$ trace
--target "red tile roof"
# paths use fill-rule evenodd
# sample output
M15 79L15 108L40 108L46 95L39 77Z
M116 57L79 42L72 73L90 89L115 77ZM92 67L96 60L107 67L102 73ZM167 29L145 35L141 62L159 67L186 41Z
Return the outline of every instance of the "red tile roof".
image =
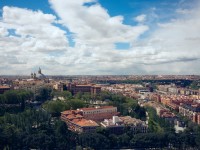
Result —
M103 109L110 108L115 108L112 106L103 106L101 107L96 107L98 108L93 107L87 108L81 108L80 110L84 111L89 110Z
M0 89L10 89L10 87L8 86L0 86Z
M75 119L71 121L78 125L83 127L84 125L84 127L91 126L99 126L95 121L83 119Z

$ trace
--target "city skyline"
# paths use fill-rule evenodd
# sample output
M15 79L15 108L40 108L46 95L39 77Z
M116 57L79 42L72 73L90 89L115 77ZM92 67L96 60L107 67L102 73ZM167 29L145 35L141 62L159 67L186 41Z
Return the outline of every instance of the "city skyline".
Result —
M199 67L200 59L200 52L199 48L200 38L199 34L200 26L200 3L196 0L152 0L151 2L147 0L119 0L114 3L110 1L102 0L78 0L74 1L66 0L43 0L38 2L21 0L16 2L11 0L1 0L0 7L0 75L28 75L41 67L45 74L52 75L128 75L135 74L140 75L147 74L172 74L176 75L185 74L193 74L200 75Z

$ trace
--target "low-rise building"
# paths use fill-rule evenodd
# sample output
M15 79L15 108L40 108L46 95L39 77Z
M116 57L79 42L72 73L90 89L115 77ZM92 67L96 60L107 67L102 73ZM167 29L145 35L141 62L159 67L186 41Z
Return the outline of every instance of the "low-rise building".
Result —
M154 93L150 95L150 100L156 101L157 102L161 102L161 96L159 94L155 93Z
M78 110L81 111L83 116L85 117L83 118L85 118L97 121L101 121L105 119L109 119L113 117L111 116L119 115L119 112L117 112L117 107L110 106L106 106L98 107L98 106L94 108L82 108Z
M59 82L53 85L53 89L57 90L61 92L68 89L67 88L67 87L65 83Z
M109 132L115 134L122 134L125 126L124 125L122 120L117 116L113 116L113 118L111 119L106 119L100 123L102 127L106 128L106 130L107 128Z
M91 95L95 95L100 93L101 91L101 87L99 86L88 84L79 85L75 83L69 83L67 89L74 95L75 95L79 92L86 93L91 93Z
M74 124L70 126L73 131L81 133L84 132L92 132L96 131L96 129L99 125L94 121L93 120L81 119L75 119L71 121L71 124Z
M0 94L2 94L6 91L9 91L10 89L10 87L8 86L1 86L0 84Z
M68 126L69 130L71 130L75 132L80 132L78 133L86 132L95 131L98 126L99 126L95 121L91 120L85 119L80 111L74 110L71 110L67 111L61 112L61 120L65 121Z
M184 116L185 116L194 122L198 124L200 124L200 104L181 104L181 106L179 106L179 113L183 115Z
M123 116L125 117L120 117L120 118L123 122L125 126L130 126L133 132L136 133L146 133L148 130L148 126L145 122L135 118L133 118L129 116Z
M111 117L119 114L119 112L117 112L117 108L112 106L105 106L103 107L87 108L83 108L75 110L70 110L61 112L61 120L65 121L68 126L69 129L76 132L83 132L94 131L99 125L95 122L98 121L103 121L104 119L108 119L113 118Z
M120 117L116 116L115 116L114 115L112 119L105 119L102 123L101 121L101 126L107 129L112 133L116 134L120 134L123 133L125 127L130 127L130 128L133 132L134 133L146 133L148 129L148 125L145 122L135 118L133 118L129 116Z

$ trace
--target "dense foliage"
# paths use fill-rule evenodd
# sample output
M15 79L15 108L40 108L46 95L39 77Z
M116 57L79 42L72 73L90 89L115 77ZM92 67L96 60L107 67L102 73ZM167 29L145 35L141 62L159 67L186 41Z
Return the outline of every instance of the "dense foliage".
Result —
M120 95L107 92L103 92L96 97L92 97L88 94L79 93L73 97L70 92L48 92L48 90L45 92L41 90L39 97L44 97L40 100L43 102L42 107L36 109L32 108L28 109L23 109L19 112L15 114L11 114L8 110L4 115L0 117L0 149L49 149L47 150L55 149L59 150L88 148L93 149L118 149L127 148L131 149L136 148L157 148L161 149L164 148L189 149L194 148L198 149L200 146L200 127L190 122L189 122L187 130L181 133L175 133L171 124L163 119L158 117L155 110L150 107L145 108L141 107L137 104L137 101ZM102 128L97 129L96 133L87 133L77 134L69 131L65 123L61 121L58 116L61 111L69 109L74 109L83 107L87 107L90 101L94 101L97 100L105 101L110 105L116 106L122 115L129 115L144 120L149 117L149 133L142 133L134 134L128 127L124 128L124 133L120 135L112 134L107 130ZM2 106L10 104L14 105L16 104L20 104L20 109L24 100L32 99L33 95L31 93L23 91L11 91L1 95L0 101ZM48 101L49 97L64 97L64 100L52 100ZM148 116L146 116L146 111L148 112Z
M160 133L169 132L173 133L175 132L174 127L175 126L163 118L160 118L156 113L155 109L154 109L151 107L147 107L146 109L148 113L149 118L148 122L149 132Z
M103 100L107 100L109 103L109 105L115 106L119 109L117 110L122 114L120 115L126 116L128 115L135 118L145 120L146 118L146 113L144 108L139 106L136 100L133 99L128 97L123 96L123 95L111 93L109 92L102 92L100 95L100 99Z
M42 110L28 110L24 112L17 115L13 115L7 114L3 117L1 118L0 131L0 149L2 149L6 147L12 149L66 149L70 149L70 147L74 147L75 145L74 144L75 136L73 137L74 134L68 130L66 125L65 123L58 120L52 120L51 116L46 112Z
M64 111L65 110L74 109L81 108L85 106L85 103L82 101L78 99L72 99L68 100L64 100L62 101L63 100L51 101L47 101L43 104L43 108L53 115L54 116L60 116L60 112Z
M33 93L28 91L18 90L10 90L12 91L7 91L3 94L0 95L0 104L17 104L21 103L26 100L31 99L33 97Z
M200 89L200 81L193 81L190 86L191 89L196 90Z
M3 94L0 95L0 116L4 115L5 112L14 113L20 112L24 111L25 107L25 104L27 100L31 100L33 97L33 93L28 91L18 90L11 90L13 91L8 91Z
M52 93L52 89L50 88L45 87L41 87L35 95L35 100L43 102L47 100L50 100L52 98L52 94L50 93Z

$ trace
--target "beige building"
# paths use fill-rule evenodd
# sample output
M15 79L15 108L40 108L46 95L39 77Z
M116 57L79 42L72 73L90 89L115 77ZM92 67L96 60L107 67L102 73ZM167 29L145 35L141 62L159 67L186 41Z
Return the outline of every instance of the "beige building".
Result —
M88 108L83 108L75 110L69 110L61 112L61 120L65 121L68 126L69 129L76 132L87 132L96 130L96 129L99 125L95 122L98 121L103 121L104 119L108 119L113 118L111 117L120 113L117 112L117 108L112 106L106 106L102 107Z

